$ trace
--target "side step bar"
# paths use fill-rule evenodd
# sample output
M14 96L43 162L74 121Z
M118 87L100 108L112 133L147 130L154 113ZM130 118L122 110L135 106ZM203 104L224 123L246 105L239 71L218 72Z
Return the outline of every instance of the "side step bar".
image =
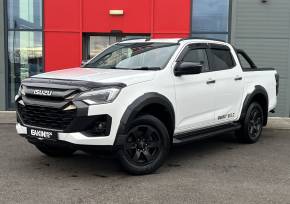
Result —
M204 129L193 131L191 132L181 133L173 136L173 144L182 144L192 142L198 140L212 137L220 134L237 130L241 128L241 124L237 123L231 123L224 125L215 127Z

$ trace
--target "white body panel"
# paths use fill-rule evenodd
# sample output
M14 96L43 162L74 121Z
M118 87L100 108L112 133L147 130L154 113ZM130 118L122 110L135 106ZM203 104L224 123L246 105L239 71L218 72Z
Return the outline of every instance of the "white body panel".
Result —
M92 105L89 108L88 115L96 115L107 114L112 117L112 122L110 135L105 137L87 137L81 133L58 133L59 140L66 141L74 144L91 145L112 145L114 144L121 119L129 105L133 103L138 98L147 93L154 92L166 97L171 103L174 109L175 119L175 134L229 122L236 121L240 118L243 103L247 95L253 92L256 85L264 87L268 94L269 104L268 111L274 109L277 103L276 90L275 71L263 71L243 72L234 50L229 44L214 41L204 40L186 40L180 41L180 45L165 68L159 71L121 70L90 69L76 68L46 73L35 76L39 78L68 79L101 82L117 82L124 83L128 86L124 87L114 102L106 104ZM214 43L228 45L231 49L236 65L233 69L176 77L173 72L177 58L184 47L190 43ZM18 134L27 134L26 127L16 124ZM151 40L155 42L177 42L177 39L161 40ZM218 116L234 113L229 117L218 121ZM216 84L205 84L208 79L216 80ZM234 81L235 77L242 77L241 81ZM144 40L137 40L132 42L144 42Z

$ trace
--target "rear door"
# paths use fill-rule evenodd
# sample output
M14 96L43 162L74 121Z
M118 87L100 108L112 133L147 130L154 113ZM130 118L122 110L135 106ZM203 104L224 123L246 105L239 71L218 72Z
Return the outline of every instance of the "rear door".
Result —
M220 124L229 122L237 120L239 116L239 109L242 101L244 85L243 73L241 68L235 61L233 53L234 51L229 47L225 45L215 44L209 44L208 54L209 58L209 63L211 71L214 75L215 82L214 92L215 112L214 116L215 124Z
M206 50L207 48L207 44L191 44L186 47L181 54L177 62L189 62L198 63L203 65L202 73L198 74L178 76L174 76L175 82L177 109L176 121L177 125L177 132L182 132L199 128L210 126L214 121L214 82L212 79L215 73L209 72L209 67L207 54Z

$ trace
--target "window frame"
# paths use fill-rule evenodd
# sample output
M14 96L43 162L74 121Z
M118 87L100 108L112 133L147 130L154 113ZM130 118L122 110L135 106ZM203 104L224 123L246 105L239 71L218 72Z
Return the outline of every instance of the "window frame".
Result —
M211 69L209 61L208 52L208 43L191 43L193 44L189 44L185 46L177 58L176 62L176 66L178 66L178 64L183 62L183 60L187 53L191 50L197 49L201 49L205 51L205 54L207 59L208 65L208 69L207 71L203 69L201 73L204 73L211 72Z
M234 59L232 51L229 46L222 44L208 43L208 50L207 48L209 63L210 71L212 72L221 71L230 70L236 67L237 65L235 59ZM212 61L212 55L213 55L211 50L214 49L226 50L230 53L231 59L233 63L233 64L230 68L224 69L214 70L212 64L213 66Z
M9 13L8 4L9 6L8 1L10 0L4 0L4 2L5 14L7 18L6 19L6 26L5 26L8 31L44 31L44 0L39 0L41 3L41 19L42 17L41 21L41 25L40 28L10 28L9 21Z

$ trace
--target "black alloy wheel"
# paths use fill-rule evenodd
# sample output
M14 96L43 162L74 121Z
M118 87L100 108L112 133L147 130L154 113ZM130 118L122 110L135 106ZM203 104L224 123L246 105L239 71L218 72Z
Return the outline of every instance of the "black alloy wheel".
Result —
M236 131L236 135L240 142L249 144L256 143L259 139L261 135L263 127L264 115L263 110L260 104L256 102L254 102L249 105L245 118L241 121L242 125L242 127L240 130Z
M248 127L248 131L249 137L250 137L254 140L258 137L259 137L262 131L263 123L262 116L263 114L259 108L255 107L250 114Z
M169 152L171 144L170 139L167 128L165 126L159 119L151 115L141 115L129 123L128 126L126 135L123 135L124 138L122 146L118 151L118 155L122 166L128 173L136 175L148 174L153 172L161 166L165 160Z
M138 165L145 165L152 162L157 157L160 152L161 147L162 143L161 142L161 137L157 130L153 127L149 125L138 125L130 130L127 137L124 148L125 148L125 152L130 160Z

